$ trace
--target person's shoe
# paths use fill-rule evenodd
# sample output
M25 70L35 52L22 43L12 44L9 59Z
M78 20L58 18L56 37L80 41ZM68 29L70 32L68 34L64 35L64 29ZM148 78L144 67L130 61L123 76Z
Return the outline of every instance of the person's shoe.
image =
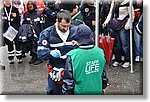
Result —
M116 61L115 61L112 66L115 67L119 66L120 63Z
M10 59L12 60L9 60L9 64L14 64L14 59Z
M37 58L36 57L32 57L30 61L29 60L29 64L33 64L36 60Z
M43 63L43 61L38 59L32 64L37 65L41 63Z
M3 70L5 70L5 66L0 66L2 69Z
M135 61L138 62L140 61L140 56L136 56Z
M23 62L22 59L18 59L18 64L21 64Z
M140 62L143 62L143 58L140 58Z
M130 63L129 62L125 62L122 66L123 68L127 68L130 67Z

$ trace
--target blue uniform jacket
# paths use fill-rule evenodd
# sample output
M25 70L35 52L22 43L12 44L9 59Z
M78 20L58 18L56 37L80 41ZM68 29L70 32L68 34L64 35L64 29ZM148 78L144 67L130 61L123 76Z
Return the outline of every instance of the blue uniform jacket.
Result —
M59 58L55 58L50 55L50 50L52 50L56 49L60 51L62 56L66 55L66 53L75 48L74 47L74 46L71 45L72 38L70 37L73 35L74 31L72 28L71 30L72 26L68 29L70 29L70 33L68 37L66 42L63 42L61 38L59 36L56 31L56 28L54 24L53 26L51 26L47 28L43 31L41 32L39 40L37 53L39 58L40 59L44 60L48 60L48 64L49 64L54 67L60 68L64 68L65 66L66 59Z

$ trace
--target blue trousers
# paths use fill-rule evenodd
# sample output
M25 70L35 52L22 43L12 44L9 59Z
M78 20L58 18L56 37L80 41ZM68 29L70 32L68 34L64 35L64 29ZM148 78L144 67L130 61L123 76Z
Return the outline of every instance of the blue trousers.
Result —
M138 22L135 22L134 27L134 35L135 49L135 57L138 56L140 56L140 58L143 58L143 36L139 35L136 30L135 27Z
M114 50L115 57L115 61L120 62L121 62L121 57L124 52L125 60L125 62L129 62L130 60L130 34L129 30L125 30L124 28L118 31L113 30L112 33L112 37L116 38L115 39Z

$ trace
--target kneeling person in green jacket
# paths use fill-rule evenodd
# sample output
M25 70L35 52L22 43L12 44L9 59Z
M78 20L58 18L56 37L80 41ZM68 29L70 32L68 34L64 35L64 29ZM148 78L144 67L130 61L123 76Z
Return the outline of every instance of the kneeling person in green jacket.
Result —
M105 64L106 60L105 59L103 50L98 47L94 45L94 41L92 32L90 28L88 26L81 24L81 25L74 27L75 31L75 33L72 37L74 41L74 45L75 43L78 47L77 49L71 50L71 51L67 53L67 57L66 64L64 71L64 75L63 82L64 82L62 92L67 95L73 94L76 95L101 95L102 93L102 74Z

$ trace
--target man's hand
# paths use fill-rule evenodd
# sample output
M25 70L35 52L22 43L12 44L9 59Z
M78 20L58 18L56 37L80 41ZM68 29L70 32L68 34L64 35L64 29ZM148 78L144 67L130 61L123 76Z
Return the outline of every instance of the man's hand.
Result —
M102 25L103 29L104 28L108 25L107 24L105 21Z

